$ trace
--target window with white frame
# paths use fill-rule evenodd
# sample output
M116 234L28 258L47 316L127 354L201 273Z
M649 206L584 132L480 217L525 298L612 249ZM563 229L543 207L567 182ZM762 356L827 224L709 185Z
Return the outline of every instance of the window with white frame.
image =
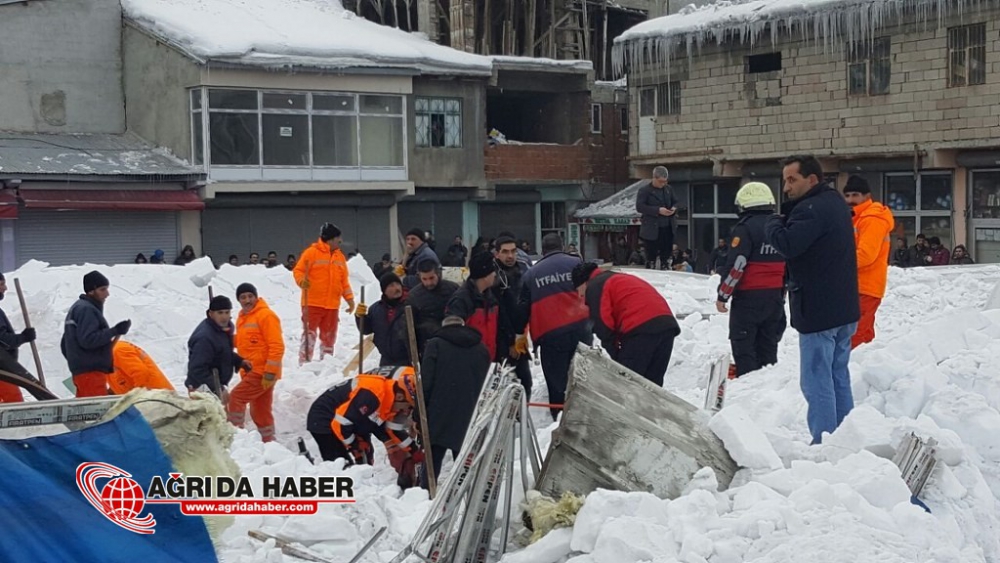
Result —
M854 43L848 46L848 86L849 94L853 96L871 96L888 94L891 76L891 43L889 37L882 37L867 41L862 41Z
M599 103L593 103L591 106L591 133L602 133L602 105Z
M915 176L913 173L889 173L884 176L884 204L892 210L896 225L895 236L905 236L910 245L914 242L916 234L922 233L928 238L935 236L939 237L944 245L951 249L952 237L952 195L953 181L951 172L926 172Z
M322 92L290 92L241 89L196 88L191 90L192 144L195 163L203 164L206 151L210 166L225 167L296 168L399 168L404 166L405 140L402 96Z
M949 74L948 86L952 87L984 84L986 73L986 34L985 23L975 24L951 28L948 30Z
M415 101L415 113L416 143L418 147L462 147L462 112L461 99L417 97Z

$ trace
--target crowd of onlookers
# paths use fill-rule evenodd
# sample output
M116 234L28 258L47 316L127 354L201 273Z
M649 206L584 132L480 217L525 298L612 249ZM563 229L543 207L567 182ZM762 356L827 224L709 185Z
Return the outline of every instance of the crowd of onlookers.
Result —
M905 237L900 237L896 239L895 249L892 255L891 264L898 267L934 266L954 264L962 265L975 263L964 245L957 245L952 252L943 245L938 237L927 237L923 234L918 234L914 245L908 246Z

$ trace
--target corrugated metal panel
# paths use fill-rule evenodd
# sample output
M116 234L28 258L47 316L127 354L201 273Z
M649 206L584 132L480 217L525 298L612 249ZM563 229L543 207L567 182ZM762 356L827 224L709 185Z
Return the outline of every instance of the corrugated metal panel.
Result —
M510 231L519 239L528 240L533 246L536 237L535 208L536 204L528 203L509 203L495 204L480 203L479 210L480 236L488 239L496 237L500 231Z
M0 166L5 174L61 174L84 175L144 175L189 176L203 174L202 170L190 166L147 143L133 134L118 135L110 134L25 134L2 132L0 136Z
M32 259L48 262L54 266L89 263L103 264L132 263L139 252L149 257L155 249L163 249L168 263L172 263L179 249L178 217L176 212L123 212L94 210L80 211L63 211L22 209L16 223L16 249L18 266Z
M346 254L360 247L369 261L378 260L383 253L389 252L389 237L388 208L326 207L299 207L277 208L260 207L220 208L208 207L202 217L203 246L207 255L212 256L217 264L224 263L232 253L238 255L242 264L246 262L251 252L258 252L263 260L269 251L276 251L282 263L288 254L300 255L301 251L318 238L320 227L325 222L333 222L343 231L343 247Z

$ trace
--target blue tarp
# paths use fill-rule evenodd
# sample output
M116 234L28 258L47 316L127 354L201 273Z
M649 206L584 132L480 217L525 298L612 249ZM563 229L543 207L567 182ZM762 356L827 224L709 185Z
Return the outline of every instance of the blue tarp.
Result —
M0 440L0 561L21 563L62 562L112 562L135 563L174 562L216 562L217 558L202 517L182 515L176 504L145 505L141 515L152 514L156 520L155 533L143 535L121 528L103 515L88 502L76 484L76 467L83 462L105 462L127 471L144 491L155 474L166 477L173 470L171 462L161 447L149 425L134 407L110 421L75 432L20 440Z

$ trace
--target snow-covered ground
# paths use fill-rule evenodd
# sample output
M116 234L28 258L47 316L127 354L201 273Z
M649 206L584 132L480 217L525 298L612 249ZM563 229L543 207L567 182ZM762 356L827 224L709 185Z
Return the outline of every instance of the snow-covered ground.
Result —
M809 447L804 402L798 387L797 333L789 328L779 350L780 363L730 383L726 408L712 422L736 460L746 467L727 492L715 492L712 475L698 475L684 496L669 502L641 493L598 492L589 496L573 530L558 531L528 549L507 556L507 562L629 563L642 561L727 562L841 561L860 562L1000 562L1000 374L1000 300L990 299L1000 273L998 265L890 271L890 289L879 312L876 341L857 350L851 362L857 408L822 446ZM179 389L183 386L187 338L207 309L208 286L231 297L236 284L249 280L281 317L288 347L274 405L279 441L265 446L253 430L238 432L232 454L245 474L293 475L348 474L355 478L356 505L325 507L320 515L304 517L239 517L222 538L221 557L226 562L297 561L246 536L247 529L262 528L315 542L313 549L338 560L348 560L381 525L390 527L363 561L386 563L407 542L430 505L423 490L400 491L380 447L375 466L343 469L341 463L313 465L294 453L313 397L344 377L341 372L353 354L359 335L350 317L342 313L336 356L301 368L296 364L301 331L297 289L287 269L253 266L213 268L204 258L185 267L149 265L97 266L113 283L104 314L111 323L131 317L133 326L126 339L145 348ZM677 273L633 271L662 290L682 323L665 387L700 407L709 363L728 350L726 316L712 314L716 278ZM65 312L81 291L82 277L92 266L48 268L33 262L6 276L10 287L18 276L25 290L50 388L69 397L60 382L69 375L58 347ZM904 434L910 431L938 440L940 463L922 495L933 515L911 505L905 485L889 458ZM368 302L377 298L378 288L367 268L356 257L350 264L356 293L362 283L369 283ZM17 328L21 326L21 314L12 288L2 306ZM545 384L536 366L535 400L545 398ZM544 449L552 428L539 430ZM30 353L21 358L32 369ZM305 440L317 458L315 443Z

